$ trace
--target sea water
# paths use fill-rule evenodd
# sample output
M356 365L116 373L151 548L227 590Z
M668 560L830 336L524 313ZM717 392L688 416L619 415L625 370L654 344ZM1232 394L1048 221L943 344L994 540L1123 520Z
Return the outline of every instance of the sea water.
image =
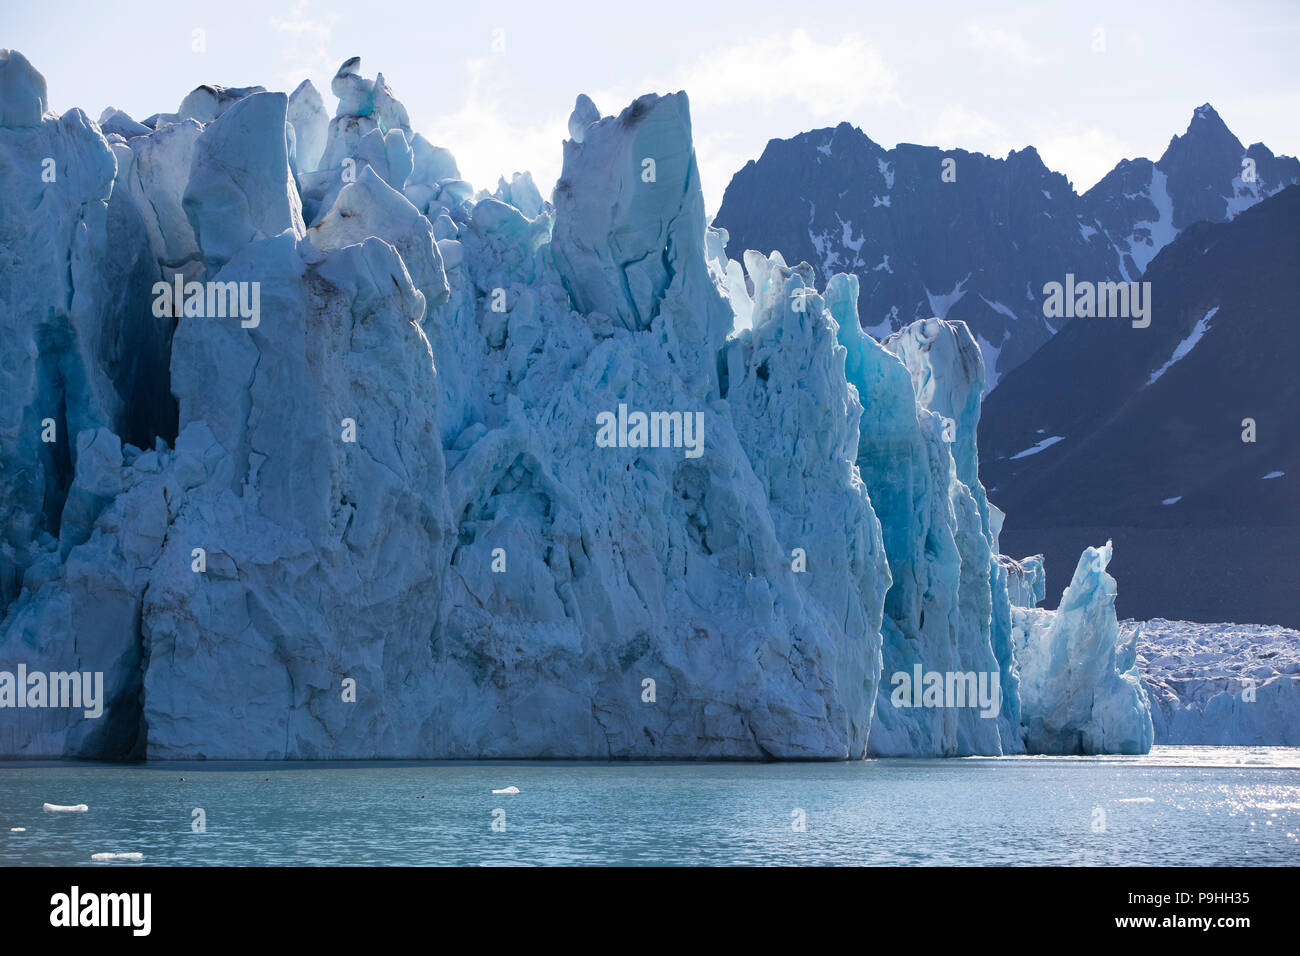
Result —
M127 765L56 762L0 763L0 865L192 865L883 864L1300 865L1300 748L1159 747L1145 757L1036 757L894 760L828 763L360 762L302 763L154 763ZM142 853L142 861L91 862L94 853ZM44 812L42 804L89 806L79 813Z

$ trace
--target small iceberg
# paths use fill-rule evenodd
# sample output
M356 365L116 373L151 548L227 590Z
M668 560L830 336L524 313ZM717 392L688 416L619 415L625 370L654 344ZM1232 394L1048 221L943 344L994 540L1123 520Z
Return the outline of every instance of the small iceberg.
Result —
M521 792L516 786L510 786L505 788L492 790L492 794L517 794Z
M84 804L71 805L67 806L44 803L43 810L53 812L88 812L88 806Z
M26 832L26 828L20 827L14 827L9 829L11 833L21 833Z
M138 852L114 853L103 852L92 854L91 861L119 860L143 860L143 854Z

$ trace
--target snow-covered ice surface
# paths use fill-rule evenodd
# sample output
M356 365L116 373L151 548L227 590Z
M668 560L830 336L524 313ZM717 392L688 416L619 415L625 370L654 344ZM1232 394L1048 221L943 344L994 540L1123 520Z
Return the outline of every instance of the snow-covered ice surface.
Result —
M857 279L835 274L819 292L810 266L752 252L728 262L723 234L706 226L686 94L642 97L613 117L581 95L570 118L560 181L548 202L523 172L486 194L461 179L452 153L416 133L383 75L365 78L355 57L333 77L334 116L315 89L198 88L176 112L147 118L47 113L44 80L20 54L0 51L0 259L4 280L0 487L0 661L46 672L104 672L103 718L61 707L0 708L0 756L207 758L819 758L1137 750L1150 746L1150 716L1116 632L1113 581L1090 548L1059 611L1011 612L1007 575L1015 570L1018 596L1041 598L1040 566L999 560L1001 517L978 482L975 438L986 371L979 347L963 323L923 319L877 343L857 325ZM957 703L898 708L886 682L914 670L997 678L1001 697L988 715ZM614 443L597 441L602 414L656 414L656 441L628 426ZM257 290L256 315L210 310L215 291ZM157 288L183 286L184 308L158 308ZM701 423L696 455L672 421ZM56 180L41 178L42 157L53 157Z
M1300 631L1268 625L1206 624L1155 619L1148 621L1123 621L1120 630L1124 640L1137 639L1138 665L1151 700L1156 742L1163 744L1186 744L1300 746Z

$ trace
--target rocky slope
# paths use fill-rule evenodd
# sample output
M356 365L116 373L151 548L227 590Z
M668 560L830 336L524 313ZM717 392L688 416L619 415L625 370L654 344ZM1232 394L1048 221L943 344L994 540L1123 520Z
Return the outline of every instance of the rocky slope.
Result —
M1137 618L1168 616L1203 622L1234 620L1300 626L1300 490L1300 444L1296 443L1295 409L1300 407L1300 332L1294 320L1295 278L1299 271L1300 188L1291 187L1241 213L1231 223L1194 223L1152 261L1145 274L1153 303L1150 326L1136 329L1128 319L1090 318L1073 321L993 392L986 401L979 437L990 497L1009 514L1003 536L1015 553L1046 553L1047 597L1054 601L1079 548L1101 536L1115 538L1120 615Z

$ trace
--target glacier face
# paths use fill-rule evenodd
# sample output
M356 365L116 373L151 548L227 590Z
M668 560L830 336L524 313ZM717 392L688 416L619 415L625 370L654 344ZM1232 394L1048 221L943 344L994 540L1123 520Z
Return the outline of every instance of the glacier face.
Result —
M1151 702L1157 744L1300 746L1300 631L1270 625L1206 624L1155 619L1121 622L1121 637L1137 640L1138 662Z
M381 75L370 81L353 58L334 76L335 116L309 83L291 94L201 86L172 115L48 115L42 78L18 53L0 53L0 249L6 343L0 570L0 669L103 672L106 714L90 720L74 709L0 707L0 755L184 758L573 757L852 759L872 754L943 755L1151 745L1145 698L1082 711L1083 679L1127 682L1106 590L1092 579L1025 644L997 544L1001 518L978 482L975 441L985 364L965 325L927 319L878 344L859 329L856 279L835 275L819 293L810 267L748 252L743 264L724 259L725 236L706 225L685 94L642 97L613 117L579 96L554 197L544 201L527 173L475 194L449 152L419 136ZM911 674L968 676L998 691L992 706L892 693ZM1085 676L1058 659L1067 651L1088 657ZM602 415L618 421L616 441L600 441ZM178 283L183 295L160 310L157 296Z
M1105 570L1113 553L1109 542L1103 547L1086 549L1055 613L1033 608L1013 608L1013 638L1020 667L1026 745L1031 752L1078 754L1116 753L1137 754L1149 752L1154 739L1150 702L1136 667L1136 635L1122 642L1114 610L1116 582Z

